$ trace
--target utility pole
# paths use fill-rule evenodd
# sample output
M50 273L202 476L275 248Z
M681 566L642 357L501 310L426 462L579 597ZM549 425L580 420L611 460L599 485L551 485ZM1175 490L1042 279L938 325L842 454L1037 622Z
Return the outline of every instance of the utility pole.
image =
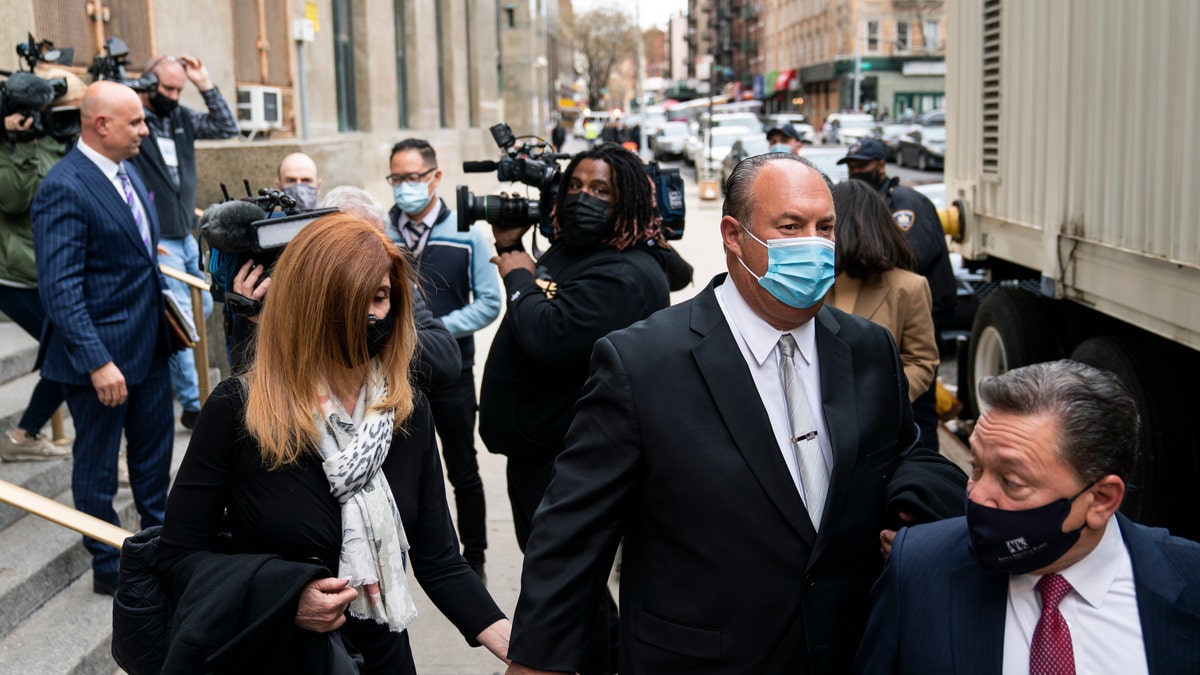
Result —
M862 72L863 31L865 24L860 18L857 22L856 26L855 49L854 85L853 92L853 112L858 112L860 107Z

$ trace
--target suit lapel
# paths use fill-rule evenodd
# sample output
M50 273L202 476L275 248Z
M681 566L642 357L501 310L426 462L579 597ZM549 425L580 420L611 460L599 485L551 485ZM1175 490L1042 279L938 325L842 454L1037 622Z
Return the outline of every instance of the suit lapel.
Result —
M742 456L764 490L783 516L810 547L816 538L816 532L779 450L771 429L771 424L754 382L714 294L715 281L692 302L691 328L702 336L692 350L693 357L719 413Z
M130 207L117 192L115 187L95 164L80 151L77 169L77 173L88 194L102 210L106 212L116 230L120 230L142 255L149 257L149 253L144 246ZM144 189L139 195L144 195Z
M1006 575L985 571L972 561L951 572L950 587L951 647L955 673L1000 674L1002 669L1004 636L1007 605L1008 579ZM930 626L931 631L942 628Z
M828 310L822 309L815 318L817 356L820 367L822 410L832 449L833 464L830 476L830 486L823 515L824 528L820 528L814 553L810 560L810 566L820 554L835 528L828 525L838 518L847 492L858 452L859 436L855 422L858 418L854 365L850 347L836 335L840 328Z
M1171 657L1178 647L1181 632L1178 627L1183 624L1200 625L1200 616L1196 615L1195 610L1180 606L1179 602L1187 586L1187 582L1161 552L1165 531L1146 528L1134 523L1118 513L1117 519L1131 559L1135 582L1138 611L1150 674L1173 672L1178 670Z

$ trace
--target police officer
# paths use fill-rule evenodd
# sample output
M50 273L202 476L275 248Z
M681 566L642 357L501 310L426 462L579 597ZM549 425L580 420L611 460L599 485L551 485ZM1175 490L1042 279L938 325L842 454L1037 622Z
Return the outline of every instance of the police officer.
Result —
M849 148L846 156L837 163L847 165L850 178L864 181L878 189L885 199L896 224L903 232L917 259L917 272L927 279L932 295L933 306L932 316L939 343L941 332L953 317L956 300L956 286L943 230L935 207L929 199L912 188L899 184L899 177L887 177L884 147L878 139L867 138ZM931 388L913 403L915 419L922 432L922 446L937 451L937 421L935 388Z

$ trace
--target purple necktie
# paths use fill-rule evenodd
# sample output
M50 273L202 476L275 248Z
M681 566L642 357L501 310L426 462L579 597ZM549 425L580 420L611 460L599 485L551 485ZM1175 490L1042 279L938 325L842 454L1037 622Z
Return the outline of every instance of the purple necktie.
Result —
M1042 612L1032 639L1030 659L1030 675L1076 675L1072 642L1068 624L1058 608L1059 603L1072 589L1070 583L1058 574L1049 574L1044 576L1037 582L1036 587L1042 598Z
M139 201L136 197L131 181L123 165L119 165L117 176L121 183L125 199L130 208L143 242L153 258L154 254L150 241L150 233L143 210Z

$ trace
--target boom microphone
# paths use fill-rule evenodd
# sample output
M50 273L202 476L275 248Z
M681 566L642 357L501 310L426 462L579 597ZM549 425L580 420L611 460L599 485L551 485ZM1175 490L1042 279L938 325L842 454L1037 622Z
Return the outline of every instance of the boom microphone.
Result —
M255 228L250 224L266 218L266 212L254 203L240 200L212 204L204 212L199 221L201 232L211 247L230 253L247 252L252 250L256 242Z

